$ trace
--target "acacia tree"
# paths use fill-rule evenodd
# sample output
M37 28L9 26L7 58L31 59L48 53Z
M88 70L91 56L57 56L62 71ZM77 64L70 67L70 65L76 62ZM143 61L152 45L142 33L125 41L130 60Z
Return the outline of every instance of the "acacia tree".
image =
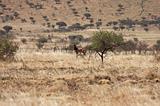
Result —
M120 35L113 32L103 31L98 31L100 32L95 32L93 37L92 38L92 47L95 52L96 50L96 52L100 57L103 65L104 58L104 56L108 51L112 51L116 48L114 47L120 46L123 42L123 37Z

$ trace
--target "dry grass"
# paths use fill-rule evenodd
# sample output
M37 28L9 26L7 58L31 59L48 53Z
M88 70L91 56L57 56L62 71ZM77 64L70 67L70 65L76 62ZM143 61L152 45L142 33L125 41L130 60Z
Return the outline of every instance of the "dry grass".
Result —
M90 56L76 58L75 54L70 53L56 52L39 52L33 51L32 53L25 51L19 51L16 55L16 61L11 63L0 62L0 69L1 67L0 76L0 105L3 106L76 106L74 105L81 106L141 106L160 106L160 89L159 91L160 83L160 63L154 61L154 56L132 55L109 55L105 60L104 66L101 66L100 61L98 57L94 55Z
M155 55L155 61L160 62L160 55Z

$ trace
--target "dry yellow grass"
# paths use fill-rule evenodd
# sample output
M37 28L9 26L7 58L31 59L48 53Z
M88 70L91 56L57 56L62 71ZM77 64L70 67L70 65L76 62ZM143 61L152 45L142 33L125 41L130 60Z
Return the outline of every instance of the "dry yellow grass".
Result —
M114 55L110 54L105 60L104 66L101 66L99 58L93 54L92 56L80 57L76 58L75 54L70 53L58 52L44 52L40 51L38 52L34 51L30 52L24 51L19 51L16 55L16 61L9 63L4 62L0 62L0 102L0 106L99 106L97 105L104 106L160 106L160 71L160 63L154 61L154 56L146 55Z

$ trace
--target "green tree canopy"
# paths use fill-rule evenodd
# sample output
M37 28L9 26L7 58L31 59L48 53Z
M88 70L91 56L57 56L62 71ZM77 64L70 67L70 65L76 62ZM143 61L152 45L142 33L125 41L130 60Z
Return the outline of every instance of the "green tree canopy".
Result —
M92 46L93 50L94 50L98 53L101 58L103 64L103 62L104 54L109 51L113 51L115 47L120 46L123 42L123 36L122 38L121 34L117 34L113 32L103 31L98 31L100 32L95 32L93 37L92 38Z

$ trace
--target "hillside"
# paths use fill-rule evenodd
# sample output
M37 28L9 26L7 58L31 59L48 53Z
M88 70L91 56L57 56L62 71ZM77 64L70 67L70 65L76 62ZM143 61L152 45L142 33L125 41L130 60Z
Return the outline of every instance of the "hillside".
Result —
M75 23L88 24L96 24L96 22L102 22L102 26L106 27L108 26L108 22L126 19L130 19L136 21L144 19L149 23L151 22L149 21L155 21L157 22L153 22L156 27L158 23L158 27L159 29L160 9L160 1L158 0L106 0L0 0L0 23L6 24L7 23L16 23L16 25L23 24L27 25L30 24L34 24L44 26L54 26L56 22L60 22L62 21L66 23L67 25L71 25Z

